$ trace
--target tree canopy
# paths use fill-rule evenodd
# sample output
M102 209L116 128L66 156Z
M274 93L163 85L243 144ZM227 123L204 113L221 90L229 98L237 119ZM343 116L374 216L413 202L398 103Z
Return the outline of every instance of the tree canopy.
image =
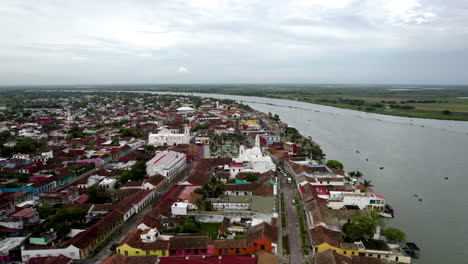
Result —
M251 182L257 181L258 179L258 177L254 174L250 173L244 176L244 180Z
M349 222L344 225L342 230L347 237L348 238L353 241L357 241L367 239L372 237L376 230L377 223L372 217L366 216L353 216Z
M216 198L224 192L223 183L215 177L213 175L208 182L202 187L197 189L193 192L203 195L204 197L215 198Z
M137 161L131 168L131 170L127 171L125 171L120 175L119 180L121 183L125 183L128 181L136 181L143 180L146 176L147 175L146 170L146 163L143 161Z
M381 234L387 238L388 240L393 241L404 242L406 239L406 234L401 230L397 228L390 227L383 230L382 230Z
M181 233L197 233L200 229L201 225L200 222L196 221L194 216L187 216L181 219L180 218L178 232Z
M92 186L87 189L86 193L88 196L87 204L88 203L99 204L103 204L109 202L109 197L106 189L100 186Z
M326 164L326 166L330 168L334 168L339 170L343 170L344 167L342 163L336 160L328 160Z
M39 217L42 219L43 219L47 218L55 213L55 209L49 204L45 203L43 204L37 208L37 212L39 213Z

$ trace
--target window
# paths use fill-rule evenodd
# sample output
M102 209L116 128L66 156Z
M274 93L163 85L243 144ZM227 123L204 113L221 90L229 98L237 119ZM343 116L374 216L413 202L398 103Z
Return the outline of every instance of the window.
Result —
M238 247L236 250L236 254L240 254L240 249Z
M150 255L150 251L146 251L146 255L149 256Z
M162 254L160 255L165 256L166 256L166 251L164 250L162 250Z
M125 251L125 256L128 256L128 251Z
M194 254L197 255L198 253L198 249L194 249Z
M343 254L346 254L347 252L348 251L343 251Z
M261 246L261 250L264 251L265 249L265 245L263 243Z
M224 249L224 254L228 254L228 249Z
M134 252L138 255L139 255L139 251Z
M353 255L355 255L355 252L350 253Z
M218 251L219 256L220 255L222 255L222 250L220 248Z

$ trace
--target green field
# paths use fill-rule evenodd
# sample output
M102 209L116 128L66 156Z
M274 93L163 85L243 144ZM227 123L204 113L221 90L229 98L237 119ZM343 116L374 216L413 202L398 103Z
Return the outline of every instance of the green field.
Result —
M82 90L92 92L119 91L155 91L218 94L224 94L248 96L255 96L293 100L381 114L419 118L425 118L468 121L468 86L434 86L400 87L379 85L371 86L341 85L331 86L311 85L253 84L225 85L221 84L177 85L104 85ZM21 108L21 102L25 102L25 99L34 98L36 94L42 94L44 89L48 91L51 96L61 96L69 90L74 90L78 88L62 86L55 92L50 92L53 87L25 87L12 89L4 88L0 93L0 106L14 103Z
M217 239L218 235L218 232L221 225L220 223L202 223L199 232L203 233L205 232L209 233L210 237L214 240Z
M348 86L332 87L308 85L249 85L173 85L140 87L132 90L146 90L180 92L192 92L218 94L227 94L247 96L255 96L294 100L311 103L381 114L410 117L468 121L468 87L458 86L425 86L405 88L397 88L390 86L378 86L368 87ZM118 89L133 89L128 87Z

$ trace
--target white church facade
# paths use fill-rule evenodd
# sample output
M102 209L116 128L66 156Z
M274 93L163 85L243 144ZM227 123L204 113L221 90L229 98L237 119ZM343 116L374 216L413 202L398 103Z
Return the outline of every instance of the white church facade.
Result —
M180 144L190 144L191 140L192 140L193 136L190 135L190 132L189 127L186 126L184 129L184 133L181 134L178 129L169 129L166 127L162 127L159 132L155 134L151 133L148 138L148 143L149 145L160 146L172 146Z
M274 171L276 170L276 166L271 157L267 155L263 155L262 151L260 147L260 140L258 134L255 140L255 147L248 149L241 145L239 151L239 156L233 159L233 161L230 165L226 165L225 169L230 171L230 176L234 177L240 172L244 172L263 173L271 170Z

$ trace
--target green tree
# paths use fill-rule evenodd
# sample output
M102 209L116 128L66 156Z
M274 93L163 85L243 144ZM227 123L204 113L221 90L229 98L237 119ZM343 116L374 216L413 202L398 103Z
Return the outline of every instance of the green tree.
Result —
M109 197L106 189L100 186L91 186L91 187L87 189L86 193L88 196L87 204L88 203L99 204L103 204L108 202L109 201Z
M197 199L195 204L198 212L205 211L210 211L212 210L212 206L211 202L203 199L198 198L200 199Z
M3 131L1 132L0 133L0 141L3 141L11 137L12 136L10 131Z
M223 183L214 176L212 176L208 182L208 183L203 186L206 187L207 190L210 198L216 198L224 192Z
M128 181L137 181L142 180L147 176L146 169L146 162L142 161L137 161L133 166L132 164L131 170L125 171L119 176L119 180L121 183L125 183Z
M24 138L26 139L19 140L13 148L13 152L18 153L33 153L38 148L42 145L40 142L32 138Z
M350 222L346 223L342 228L343 232L350 240L355 241L363 240L372 237L376 230L377 223L372 217L368 216L355 216L351 218Z
M360 186L361 184L364 188L364 191L367 191L369 187L370 188L373 187L373 186L370 180L365 180L362 182L360 182Z
M87 135L81 131L79 127L76 126L70 129L66 138L68 140L75 138L83 138Z
M178 232L183 233L195 233L199 232L201 226L200 222L196 221L194 216L187 216L181 219L180 218Z
M328 160L326 164L326 166L330 168L334 168L339 170L343 170L344 167L342 163L336 160Z
M352 177L358 178L362 178L363 177L363 173L359 171L352 171L348 173L350 174L349 175Z
M123 137L134 137L137 135L129 128L125 128L120 131L120 135Z
M147 151L154 151L155 149L156 148L152 145L146 145L142 147Z
M381 234L386 237L389 241L393 241L404 242L406 239L406 234L401 230L397 228L390 227L383 230L382 230Z
M244 175L244 180L251 182L257 181L258 179L259 178L255 175L251 173L247 174L245 177Z
M39 213L39 217L42 219L46 219L47 218L55 213L55 209L49 204L45 203L43 204L37 208L37 212Z
M61 238L63 238L71 231L71 227L69 223L65 222L60 222L62 223L58 223L55 227L56 235Z

